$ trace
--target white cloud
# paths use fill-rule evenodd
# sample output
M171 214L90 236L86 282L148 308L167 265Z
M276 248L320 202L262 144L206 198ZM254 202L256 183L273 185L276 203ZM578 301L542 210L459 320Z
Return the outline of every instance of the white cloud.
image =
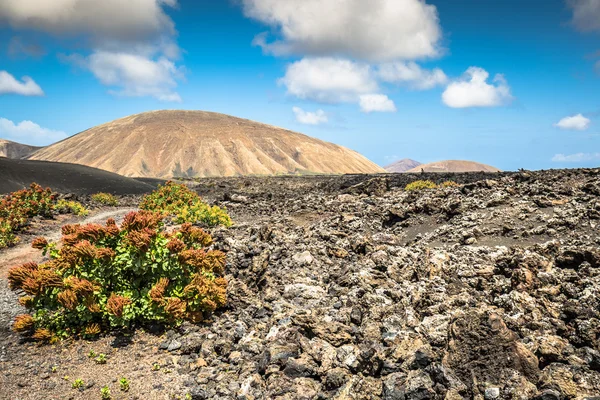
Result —
M486 83L489 77L489 73L484 69L477 67L470 67L466 72L464 77L449 84L442 96L443 102L448 106L454 108L483 107L489 107L500 106L506 104L512 100L510 89L503 75L498 74L494 77L493 84Z
M586 32L600 30L600 1L596 0L567 0L567 4L573 11L573 17L572 22L578 30Z
M45 95L43 91L37 83L31 78L26 76L22 78L22 82L18 80L12 75L6 71L0 71L0 95L5 94L15 94L27 96L40 96Z
M285 85L288 93L302 99L306 99L324 103L357 102L361 94L372 93L378 91L378 85L371 72L371 68L367 65L352 62L352 61L333 58L306 58L288 65L285 76L279 80L280 84Z
M565 130L577 130L582 131L588 129L591 123L590 119L585 117L581 114L577 114L577 115L566 117L560 120L558 123L554 124L555 127Z
M366 95L360 95L360 103L361 111L366 113L377 112L396 112L396 107L393 101L385 95L379 94L370 94Z
M4 118L0 118L0 137L12 141L33 145L47 145L63 139L67 137L66 132L52 130L42 127L31 121L23 121L17 124L10 120Z
M320 109L314 112L309 112L302 109L298 107L293 107L293 111L296 117L296 121L303 124L312 125L317 125L328 122L328 117L324 111Z
M151 96L164 101L182 101L176 90L177 80L183 76L184 68L175 65L175 61L180 55L180 50L175 40L177 34L174 23L165 12L165 7L177 7L177 0L63 0L0 0L0 26L4 20L16 29L28 29L46 32L59 37L72 36L85 45L89 45L91 50L63 58L89 70L102 84L115 88L111 93L122 96Z
M78 55L66 56L65 59L83 68L90 70L101 83L107 86L121 88L117 90L109 91L115 95L137 97L150 96L162 101L180 102L181 98L175 90L177 86L177 80L183 78L184 70L165 57L154 59L141 55L100 51L94 53L87 57L82 57Z
M125 2L117 0L3 0L0 3L0 21L5 20L15 28L30 29L57 34L89 35L96 42L116 41L139 42L145 40L153 40L164 35L173 35L175 31L173 22L163 10L164 6L176 7L178 0L129 0Z
M596 161L600 160L600 153L577 153L569 155L560 154L556 154L552 159L553 162L570 163L581 162Z
M371 61L389 61L403 59L415 59L438 56L441 52L439 42L443 38L436 7L421 0L242 0L245 15L275 28L279 40L268 43L266 34L258 35L254 43L261 45L264 49L277 55L293 53L314 56L342 56Z
M421 90L425 90L444 85L448 83L448 78L444 72L438 68L431 70L422 69L419 65L413 62L394 62L380 65L378 69L378 76L384 81L390 83L404 83L415 89Z

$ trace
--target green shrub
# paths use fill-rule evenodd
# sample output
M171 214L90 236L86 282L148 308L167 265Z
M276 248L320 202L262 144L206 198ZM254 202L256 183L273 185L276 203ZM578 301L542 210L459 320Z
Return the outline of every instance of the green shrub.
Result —
M55 210L61 213L70 213L74 214L78 216L88 216L89 212L81 203L74 201L70 201L62 199L57 202L55 206Z
M427 180L418 180L413 182L406 185L405 190L410 191L414 191L426 189L433 189L437 188L437 186L434 182Z
M0 249L7 247L13 246L18 242L18 238L14 235L13 230L10 224L7 220L0 219Z
M118 204L118 199L113 195L109 193L104 193L100 192L102 193L97 193L91 196L93 201L102 205L109 206L117 206Z
M175 325L184 320L199 321L226 302L226 281L223 277L225 261L224 252L206 249L212 244L212 238L201 229L185 224L171 233L164 232L161 214L146 211L128 213L120 227L111 219L105 224L67 225L62 228L62 247L39 238L32 245L50 256L50 261L43 264L28 263L9 269L8 279L10 287L26 294L18 301L31 312L16 318L13 329L41 341L50 341L73 335L92 337L104 331L154 323Z
M144 197L140 205L140 209L158 212L166 216L168 215L173 216L173 220L178 223L183 223L187 222L192 223L201 222L211 226L223 225L227 227L232 225L232 221L226 211L216 206L212 207L202 201L199 195L183 184L177 184L170 181L164 185L160 185L156 191Z
M32 183L29 189L25 189L14 192L4 196L0 202L0 249L11 246L16 244L18 240L14 233L24 227L28 222L30 218L37 216L48 218L52 217L52 213L54 206L55 197L49 188L44 189L39 185Z
M440 187L445 188L456 187L460 186L460 185L453 181L446 181L441 184L440 183Z

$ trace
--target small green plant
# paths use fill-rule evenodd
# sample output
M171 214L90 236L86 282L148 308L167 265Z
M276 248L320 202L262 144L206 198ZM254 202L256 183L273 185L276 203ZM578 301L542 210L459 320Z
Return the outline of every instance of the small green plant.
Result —
M88 216L89 212L82 204L78 202L61 199L56 203L55 208L58 212L63 213L70 213L74 214L78 216Z
M66 225L62 230L61 247L42 238L34 240L34 247L48 255L50 260L42 264L28 263L11 268L8 273L9 286L23 295L18 301L30 311L15 318L13 329L42 342L50 342L69 336L87 337L115 329L127 329L152 323L174 326L186 320L199 322L226 303L227 282L224 276L225 254L217 250L211 250L212 237L204 231L188 223L171 232L165 232L161 214L146 211L128 213L120 227L111 219L106 224Z
M191 394L189 392L185 394L185 400L191 400L193 399Z
M192 223L201 222L211 226L222 225L228 227L232 225L231 219L225 210L215 206L212 207L202 201L199 195L183 184L179 184L169 181L164 185L160 185L156 191L144 197L140 205L140 209L158 212L166 216L173 216L173 220L177 223Z
M417 180L406 185L405 190L408 191L416 191L426 189L433 189L437 188L437 186L434 182L427 180Z
M79 378L78 379L74 379L76 380L72 383L72 388L74 389L78 389L83 388L85 384L83 380Z
M446 181L439 185L441 186L439 187L446 188L456 187L460 186L460 185L453 181Z
M102 400L111 400L111 394L110 390L108 386L105 386L100 389L101 397Z
M119 381L121 391L127 392L128 390L129 392L130 384L130 383L128 379L124 377L122 377Z
M113 195L109 193L97 193L91 196L92 200L93 201L102 205L109 206L117 206L118 204L118 199Z
M94 350L90 350L88 354L88 358L93 358L97 356L97 355Z
M107 361L106 356L105 354L99 354L95 359L96 364L100 364L101 365L106 364Z
M153 363L152 367L152 371L159 371L161 368L160 364L155 362L156 363Z
M54 365L51 367L51 372L54 373L56 373L58 368L56 367L58 366Z

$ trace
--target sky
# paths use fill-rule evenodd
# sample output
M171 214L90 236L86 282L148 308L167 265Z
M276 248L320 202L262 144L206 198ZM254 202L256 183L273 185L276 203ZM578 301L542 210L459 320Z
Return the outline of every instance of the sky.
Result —
M426 162L448 159L476 160L505 170L593 167L600 165L600 0L253 0L0 0L0 138L36 145L47 145L102 123L140 112L162 109L185 109L214 111L279 126L352 148L382 166L404 157Z

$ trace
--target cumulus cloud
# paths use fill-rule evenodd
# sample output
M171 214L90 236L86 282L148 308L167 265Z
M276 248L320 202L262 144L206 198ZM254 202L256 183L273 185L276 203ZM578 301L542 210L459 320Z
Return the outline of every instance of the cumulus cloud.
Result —
M553 162L570 163L583 162L596 161L600 160L600 153L577 153L569 155L561 154L556 154L552 159Z
M286 87L288 94L304 99L325 103L357 102L360 95L376 92L378 85L372 74L371 68L367 65L357 63L347 60L332 58L306 58L288 65L285 76L278 81Z
M88 35L96 42L104 43L108 41L123 42L139 42L143 40L154 39L165 34L170 35L174 34L175 30L173 22L164 11L163 6L176 7L177 0L132 0L125 2L121 0L42 0L2 0L0 4L0 21L5 20L15 28L29 29L64 35L72 34L79 35Z
M600 31L600 1L596 0L567 0L567 4L573 11L573 15L572 24L579 30L585 32L596 31Z
M333 55L378 62L405 59L415 59L438 56L441 51L439 43L442 37L442 32L436 7L428 4L423 0L273 0L242 0L245 15L270 26L275 30L277 39L269 43L267 34L258 35L254 42L269 52L278 55L291 53L312 56Z
M378 74L381 80L389 83L406 84L415 89L420 90L427 90L435 87L444 85L448 83L448 78L444 72L438 68L431 70L424 69L414 62L394 62L380 65L378 69Z
M177 79L183 78L183 70L177 66L171 61L163 57L156 59L134 54L99 51L92 54L88 57L82 57L78 55L67 56L65 59L92 72L95 77L104 85L121 88L120 90L114 90L110 92L118 95L138 97L143 96L151 96L162 101L169 101L180 102L181 98L174 90L177 86Z
M0 23L5 20L16 29L25 29L47 32L61 37L71 35L78 38L88 39L90 51L63 57L63 58L89 70L102 84L115 88L109 92L122 96L151 96L164 101L182 101L175 88L185 69L174 64L180 55L180 50L175 40L177 34L173 21L165 12L165 7L177 7L177 0L99 0L2 0L0 4Z
M450 83L442 95L443 102L448 106L454 108L485 107L491 107L500 106L506 104L512 100L510 89L503 75L497 74L494 78L492 84L488 84L489 73L484 69L477 67L470 67L462 78Z
M12 75L6 71L0 71L0 95L5 94L16 94L26 96L41 96L45 94L40 87L32 78L25 76L19 81Z
M582 131L588 129L591 123L590 119L585 117L581 114L577 114L577 115L566 117L560 120L558 123L554 124L555 127L565 130L577 130Z
M39 145L44 146L66 138L68 136L65 132L47 129L31 121L23 121L17 124L10 120L4 118L0 118L0 137L9 140L32 145Z
M377 112L396 112L396 107L393 101L385 95L379 94L370 94L366 95L360 95L360 105L361 111L366 113Z
M312 125L317 125L328 122L328 116L324 111L320 109L314 112L309 112L302 109L298 107L293 107L293 111L296 117L296 121L303 124Z

